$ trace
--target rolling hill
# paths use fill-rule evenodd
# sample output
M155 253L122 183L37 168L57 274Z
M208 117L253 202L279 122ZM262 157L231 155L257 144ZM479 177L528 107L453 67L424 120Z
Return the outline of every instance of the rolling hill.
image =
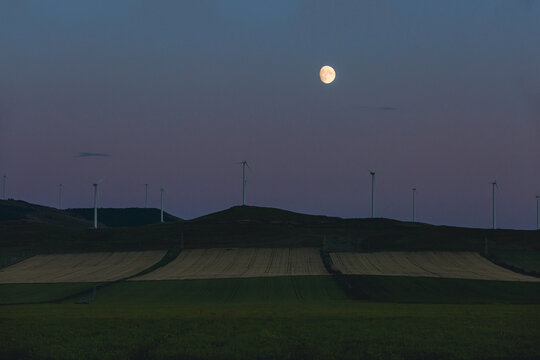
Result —
M86 219L76 216L65 211L56 209L51 207L43 206L30 203L23 201L9 199L11 200L0 200L0 222L13 222L18 221L38 223L50 225L74 227L82 227L84 228L92 226L92 222Z
M406 222L382 218L368 219L349 219L297 213L280 209L250 206L238 206L190 220L182 220L171 215L166 216L167 223L152 223L159 220L159 210L134 208L126 209L100 209L98 216L101 225L98 230L89 230L91 223L91 209L70 209L64 211L18 201L0 201L0 247L4 250L15 249L35 252L98 251L166 249L180 245L182 237L185 248L239 247L321 247L326 236L328 251L379 251L383 250L410 251L434 250L441 251L466 251L483 252L486 238L491 251L540 251L540 231L475 229Z
M100 224L109 227L127 227L147 225L160 223L160 210L156 208L98 208L98 220ZM81 218L89 221L93 221L94 212L94 208L75 208L65 210L66 213L72 216ZM183 220L166 212L164 212L164 222L182 221Z
M192 222L211 223L263 223L286 224L318 224L335 222L343 219L336 217L330 217L322 215L309 215L275 208L250 206L235 206L228 209L199 217L191 220Z
M0 200L0 223L3 222L23 221L50 225L87 228L93 226L93 220L94 212L93 208L76 208L61 210L51 207L34 204L18 200ZM160 223L160 210L155 208L98 208L98 221L100 226L113 227L128 227L155 224ZM181 219L165 212L164 213L164 222L181 221Z

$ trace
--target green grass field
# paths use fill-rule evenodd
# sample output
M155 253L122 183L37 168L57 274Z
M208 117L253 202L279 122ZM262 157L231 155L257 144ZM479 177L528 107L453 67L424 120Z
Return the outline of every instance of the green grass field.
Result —
M538 323L540 307L527 305L416 305L339 302L290 303L277 309L275 304L245 303L240 305L215 303L205 305L148 307L133 305L120 306L116 305L103 306L63 305L11 306L7 314L3 308L0 332L0 358L5 359L178 359L416 359L535 359L540 356Z
M0 305L24 303L37 303L54 301L75 295L86 291L90 291L94 285L99 285L92 283L52 283L48 284L0 284Z
M540 273L540 251L528 250L495 250L491 255L494 259L519 268L527 272L533 272Z
M443 303L464 304L487 303L540 304L540 283L532 282L518 282L483 280L437 278L421 277L349 275L343 275L337 279L344 282L343 286L356 299L367 301L413 303Z
M135 282L122 282L99 290L95 301L89 305L75 305L73 300L57 304L0 306L0 358L5 359L323 359L535 359L540 357L539 335L540 305L498 304L405 304L356 301L347 298L330 276L308 276L301 277Z
M15 264L28 258L32 256L33 254L29 252L18 252L2 251L0 254L0 269Z
M287 277L212 279L173 281L133 281L123 282L107 288L101 289L94 305L118 303L123 303L128 299L130 303L143 304L188 304L209 302L214 303L218 302L222 304L233 303L237 304L246 302L271 303L275 304L302 301L308 302L313 301L333 301L346 299L345 295L334 281L331 276L292 276Z

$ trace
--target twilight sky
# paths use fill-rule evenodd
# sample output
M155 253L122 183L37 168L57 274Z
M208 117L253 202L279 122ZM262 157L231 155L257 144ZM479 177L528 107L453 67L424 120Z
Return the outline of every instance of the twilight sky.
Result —
M234 163L247 159L253 169L248 174L248 204L345 217L369 217L370 169L377 170L376 216L410 220L413 186L417 187L417 218L428 223L483 227L491 227L491 181L498 181L498 225L505 228L533 229L536 224L535 194L540 193L540 1L531 1L233 1L42 1L6 0L0 1L0 173L7 173L7 196L56 207L58 183L63 183L65 207L92 207L92 182L102 178L100 201L103 207L144 206L144 183L150 183L150 206L159 207L159 186L166 187L165 210L186 219L229 207L241 202L241 166ZM332 65L338 74L334 83L325 86L317 76L322 65Z

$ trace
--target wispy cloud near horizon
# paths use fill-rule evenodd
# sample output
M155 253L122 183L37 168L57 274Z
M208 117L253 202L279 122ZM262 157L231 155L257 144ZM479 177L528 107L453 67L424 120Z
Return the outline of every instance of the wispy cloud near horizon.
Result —
M396 107L388 106L369 106L365 105L363 106L359 106L359 108L364 110L383 111L394 111L398 109Z
M111 155L107 153L100 153L84 152L80 152L74 156L78 158L89 157L110 157Z

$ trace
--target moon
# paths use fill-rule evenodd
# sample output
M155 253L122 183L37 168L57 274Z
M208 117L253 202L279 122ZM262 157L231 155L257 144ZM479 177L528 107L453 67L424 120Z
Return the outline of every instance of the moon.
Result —
M334 69L330 66L324 65L320 70L320 78L323 83L328 84L332 83L334 81L336 74Z

